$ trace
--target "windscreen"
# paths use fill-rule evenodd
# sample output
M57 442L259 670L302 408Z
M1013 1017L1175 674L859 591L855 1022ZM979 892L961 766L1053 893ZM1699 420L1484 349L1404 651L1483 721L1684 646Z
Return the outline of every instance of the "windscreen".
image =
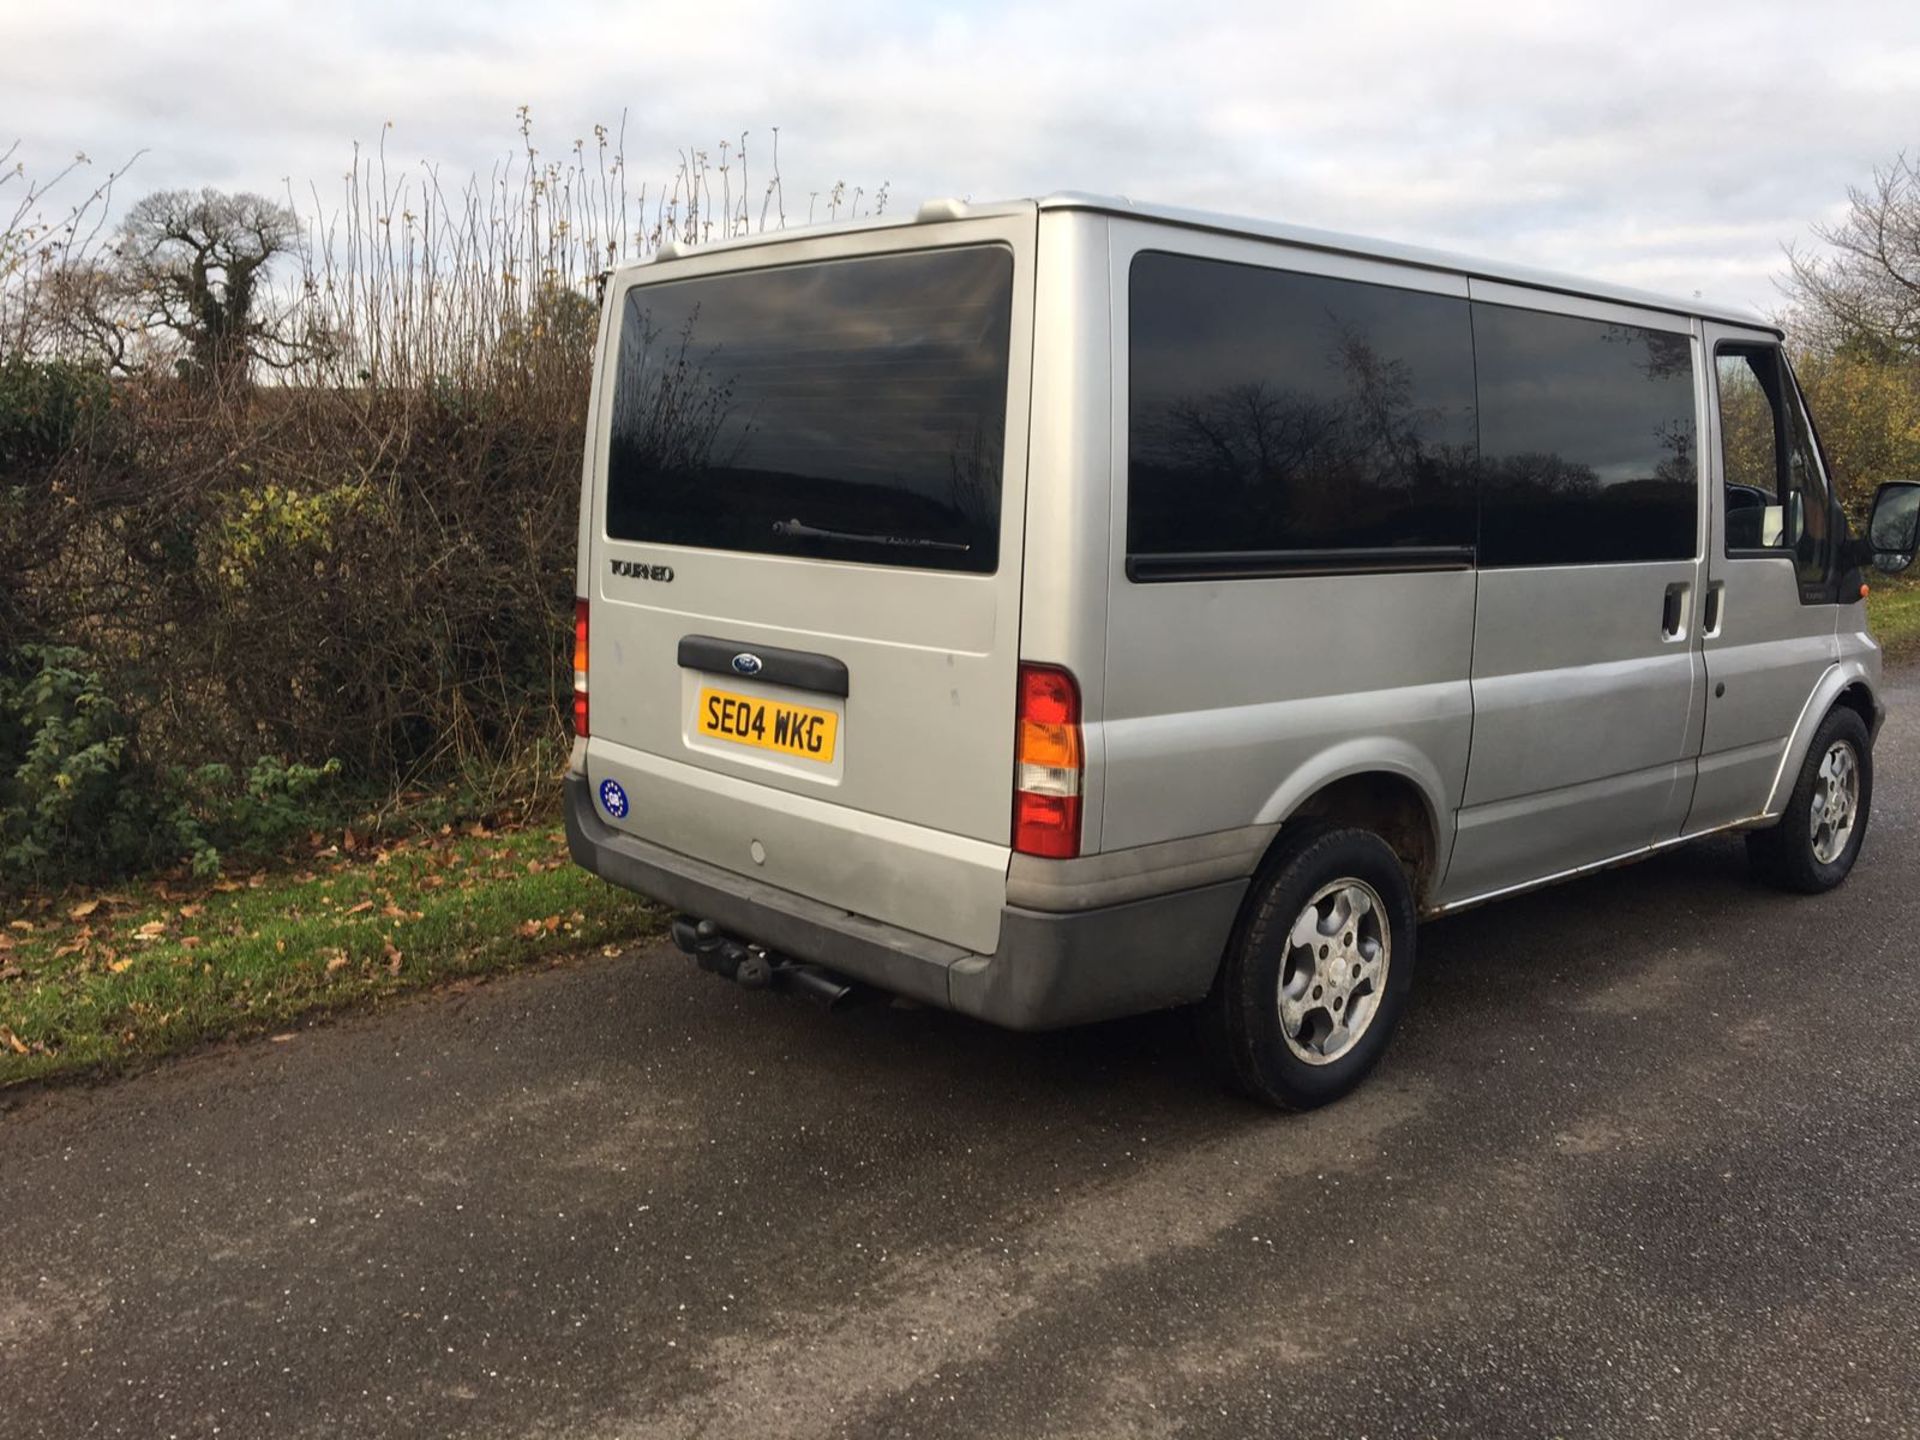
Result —
M829 261L638 286L625 297L608 458L607 534L614 539L989 574L997 565L1013 267L1011 252L996 245Z

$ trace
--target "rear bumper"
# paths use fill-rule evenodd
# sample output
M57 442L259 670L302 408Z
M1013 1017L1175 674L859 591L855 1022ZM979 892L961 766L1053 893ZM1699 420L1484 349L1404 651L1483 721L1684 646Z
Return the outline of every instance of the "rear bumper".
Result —
M1016 1029L1045 1029L1149 1011L1201 999L1209 989L1248 882L1234 879L1108 906L1062 914L1005 906L997 950L984 955L869 919L617 831L598 817L586 778L571 774L566 781L566 829L574 861L606 880L793 958L808 961L900 995Z

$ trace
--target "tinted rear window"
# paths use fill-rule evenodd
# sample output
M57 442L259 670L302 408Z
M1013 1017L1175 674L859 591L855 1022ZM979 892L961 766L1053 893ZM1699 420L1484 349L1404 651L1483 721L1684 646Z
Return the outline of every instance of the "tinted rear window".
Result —
M997 566L1013 267L1006 248L984 246L823 262L635 287L624 302L608 464L607 534L616 539L935 569L990 572Z
M1128 549L1133 558L1185 556L1197 570L1219 571L1211 556L1259 569L1262 556L1279 569L1346 555L1392 566L1394 553L1443 550L1470 561L1475 526L1473 353L1467 302L1461 298L1191 257L1143 252L1131 264Z
M1696 550L1698 492L1692 350L1688 336L1632 326L1478 303L1473 308L1483 472L1479 560L1484 567L1688 559Z

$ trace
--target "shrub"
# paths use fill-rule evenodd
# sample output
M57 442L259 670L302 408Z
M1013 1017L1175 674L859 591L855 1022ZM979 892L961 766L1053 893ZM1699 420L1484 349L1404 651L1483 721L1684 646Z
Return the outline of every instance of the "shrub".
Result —
M115 869L152 860L156 841L153 795L137 780L127 722L77 649L53 646L20 646L0 676L0 875L15 879L45 879L66 874Z
M188 864L199 874L218 873L224 853L253 857L274 853L326 816L327 789L341 769L336 760L315 767L262 755L239 782L224 763L159 767L142 761L128 716L109 694L87 655L69 646L18 646L0 676L0 888L98 877L159 865Z
M162 792L169 812L165 829L172 837L177 859L187 861L198 875L217 873L225 856L252 858L278 854L288 843L329 819L329 788L342 769L336 758L317 766L286 762L275 756L260 756L238 786L230 766L212 762L189 771L176 767L168 770Z
M14 483L35 470L51 468L78 446L93 425L108 413L110 398L107 377L99 370L68 361L43 361L16 355L0 357L0 476Z

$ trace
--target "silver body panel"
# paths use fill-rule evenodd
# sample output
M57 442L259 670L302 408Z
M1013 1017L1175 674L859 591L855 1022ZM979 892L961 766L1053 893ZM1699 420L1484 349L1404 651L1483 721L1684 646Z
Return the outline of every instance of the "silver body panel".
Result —
M1181 253L1464 297L1464 277L1401 269L1360 257L1319 251L1277 250L1270 242L1208 232L1171 234L1165 227L1112 219L1109 232L1111 326L1105 341L1113 387L1104 484L1112 497L1108 530L1106 676L1101 725L1106 772L1099 849L1124 849L1255 826L1277 825L1322 786L1351 775L1387 770L1417 786L1437 824L1436 842L1444 855L1464 784L1472 714L1468 666L1472 648L1475 577L1471 571L1133 583L1125 574L1127 428L1127 273L1137 253L1174 248Z
M574 750L577 774L618 780L634 799L630 815L598 819L621 834L776 890L977 958L1004 953L1003 913L1077 915L1248 880L1291 819L1333 782L1386 775L1418 796L1431 841L1423 903L1441 912L1777 813L1819 720L1847 687L1876 691L1880 664L1860 604L1803 605L1788 560L1725 558L1712 344L1728 335L1772 343L1778 332L1743 312L1350 237L1065 195L1011 205L930 207L920 222L868 222L705 248L618 272L609 287L583 482L578 592L592 601L592 740ZM1700 473L1697 554L1675 562L1137 582L1127 575L1128 266L1149 248L1654 328L1688 336L1695 356ZM605 537L604 462L620 300L630 285L743 268L986 241L1010 246L1017 261L998 571L967 575L625 543ZM690 721L699 679L675 667L672 642L693 632L835 655L854 676L837 764L811 769L699 740ZM1080 859L1037 860L1009 849L1016 661L1065 665L1081 685L1086 758ZM614 576L612 560L674 566L670 588ZM1677 634L1662 625L1668 588L1682 596ZM1702 632L1708 588L1721 591L1719 624Z
M1665 586L1692 581L1696 562L1482 571L1473 656L1473 732L1470 774L1452 861L1440 894L1443 902L1583 865L1679 834L1690 801L1701 705L1700 658L1686 636L1667 642L1660 630Z

